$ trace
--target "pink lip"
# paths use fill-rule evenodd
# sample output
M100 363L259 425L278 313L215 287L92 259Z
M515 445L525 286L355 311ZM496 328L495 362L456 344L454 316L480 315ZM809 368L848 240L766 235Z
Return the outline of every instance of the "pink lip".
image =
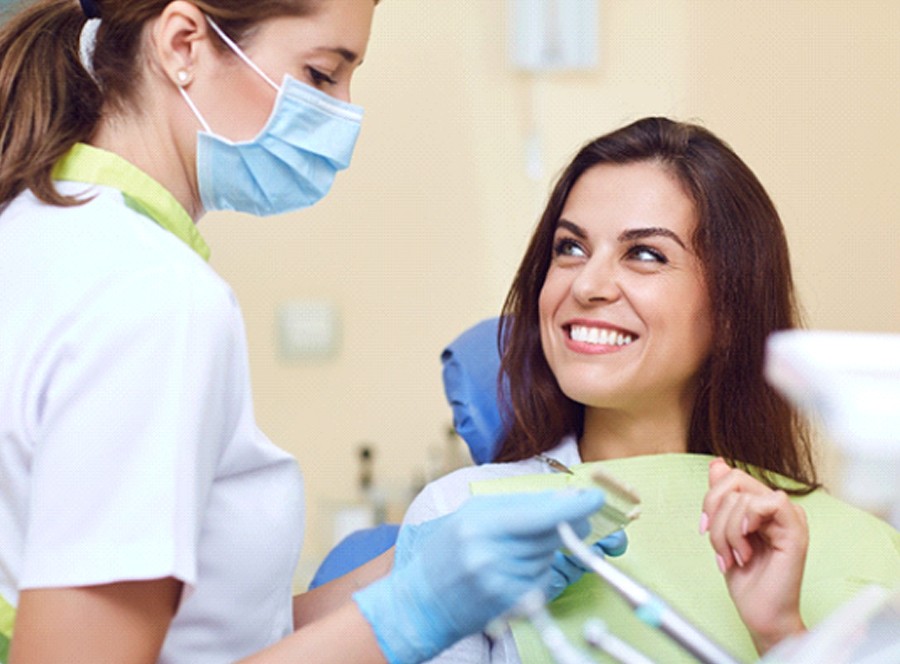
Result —
M604 321L581 319L573 319L563 324L562 333L565 344L568 349L581 354L602 355L616 353L627 349L631 344L622 346L602 344L592 344L571 339L569 331L573 325L600 329L611 330L621 334L631 336L633 344L639 337L636 333L616 325Z

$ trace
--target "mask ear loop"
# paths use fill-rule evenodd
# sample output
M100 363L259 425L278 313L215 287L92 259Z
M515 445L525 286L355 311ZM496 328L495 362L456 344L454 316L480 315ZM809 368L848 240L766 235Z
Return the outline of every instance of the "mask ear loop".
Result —
M185 87L190 81L190 74L184 70L179 70L176 75L177 81L176 85L182 97L206 133L211 134L213 133L210 126L200 112L198 108L187 93Z
M209 24L217 34L241 60L266 81L276 92L280 92L280 86L273 81L263 70L247 56L243 51L208 15L204 15Z

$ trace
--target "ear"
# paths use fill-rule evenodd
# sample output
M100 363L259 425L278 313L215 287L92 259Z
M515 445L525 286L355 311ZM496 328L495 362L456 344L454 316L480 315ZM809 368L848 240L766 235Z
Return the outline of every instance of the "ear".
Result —
M193 3L182 0L174 0L167 5L150 29L150 47L153 58L161 70L162 74L178 87L186 87L192 81L197 68L214 53L209 26L202 11Z

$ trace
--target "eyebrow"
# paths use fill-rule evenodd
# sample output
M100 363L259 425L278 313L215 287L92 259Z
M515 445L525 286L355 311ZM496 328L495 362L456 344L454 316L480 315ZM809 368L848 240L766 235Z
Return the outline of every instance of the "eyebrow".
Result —
M587 239L587 234L584 229L570 221L564 219L560 219L557 224L557 229L563 228L569 231L580 239Z
M352 64L359 58L358 54L344 47L322 47L316 50L337 54L348 63ZM363 61L361 59L357 66L361 65Z
M644 228L630 229L622 232L617 238L618 242L626 242L659 236L669 238L686 250L686 246L676 233L666 228L660 227L648 227ZM572 222L564 219L560 219L557 225L557 229L562 228L566 229L580 239L587 239L587 233L583 228Z
M627 230L620 234L618 238L619 242L624 242L637 240L657 236L666 237L674 241L683 248L686 249L685 243L681 240L677 234L667 228L657 227L650 227L646 228L640 228Z

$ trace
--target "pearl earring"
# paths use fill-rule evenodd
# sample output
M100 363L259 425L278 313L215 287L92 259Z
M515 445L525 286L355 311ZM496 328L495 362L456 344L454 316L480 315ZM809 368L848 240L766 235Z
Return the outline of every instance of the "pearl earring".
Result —
M176 77L179 85L183 87L189 82L191 77L188 71L184 70L180 70L176 73Z

